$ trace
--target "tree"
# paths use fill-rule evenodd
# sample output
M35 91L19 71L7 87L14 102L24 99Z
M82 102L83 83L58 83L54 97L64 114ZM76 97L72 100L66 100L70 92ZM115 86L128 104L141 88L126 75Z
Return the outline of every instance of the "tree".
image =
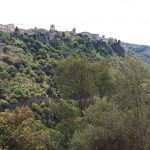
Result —
M81 111L81 113L86 106L89 97L91 97L96 94L96 88L94 84L93 79L92 73L89 67L89 63L85 58L75 57L70 57L68 58L62 62L61 62L56 71L56 81L58 86L58 90L59 90L63 98L68 99L72 99L77 100Z
M70 148L72 150L121 150L119 149L126 150L132 150L130 149L132 142L130 144L130 137L131 133L130 126L130 118L127 118L126 114L117 108L117 106L114 102L110 100L108 101L97 98L97 103L88 107L85 111L85 115L83 120L84 124L82 123L84 125L81 125L81 129L76 131L71 141Z
M73 102L69 102L62 100L58 103L52 103L52 105L50 107L50 111L53 117L52 119L56 124L55 129L64 135L64 140L63 144L65 148L68 146L69 141L71 138L74 132L77 128L78 126L75 121L75 120L79 115L79 110L75 107L75 103Z
M20 36L21 34L18 27L15 27L15 30L13 34L15 38L16 36L16 38Z
M39 120L35 120L35 119L31 110L27 107L21 107L23 108L18 108L15 110L11 112L1 112L0 115L0 149L9 149L13 150L20 149L25 150L29 149L33 149L38 150L38 149L43 150L48 150L46 149L53 150L57 150L61 149L60 146L61 141L62 139L62 135L58 132L54 130L46 128Z
M149 90L150 80L149 71L146 66L146 64L145 64L135 57L133 57L129 55L124 59L116 63L115 68L117 68L114 72L114 78L115 90L116 94L114 96L115 101L117 102L120 108L124 111L132 113L134 120L133 127L134 125L134 139L136 136L136 143L138 143L138 148L144 150L150 149L149 134L149 130L150 128L148 118L149 114L147 109L148 109L146 105L149 100L149 96L150 94Z
M102 98L104 97L108 97L112 95L113 89L112 76L111 78L110 72L111 68L110 61L109 59L104 59L106 60L103 60L91 63L91 67L90 67L91 69L94 81L94 85L95 84L100 97Z

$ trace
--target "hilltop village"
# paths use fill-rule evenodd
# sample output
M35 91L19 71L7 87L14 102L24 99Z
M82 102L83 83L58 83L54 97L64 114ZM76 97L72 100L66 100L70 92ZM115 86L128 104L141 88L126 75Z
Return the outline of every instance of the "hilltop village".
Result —
M64 33L64 32L64 31L60 31L56 30L55 26L54 24L50 25L50 27L49 31L45 29L41 28L38 28L36 27L32 29L33 28L29 29L24 29L16 27L14 24L10 24L4 25L0 24L0 31L5 32L16 32L17 30L18 34L26 34L30 35L37 34L35 35L40 34L44 34L48 36L48 40L50 41L53 40L56 35L59 35ZM82 34L84 36L88 36L91 40L95 41L96 40L104 40L106 42L110 41L113 42L115 41L115 39L111 37L107 38L105 38L105 35L100 36L99 34L94 34L87 32L82 32L79 34ZM76 35L76 28L73 28L72 31L65 31L65 32L66 33L70 35Z

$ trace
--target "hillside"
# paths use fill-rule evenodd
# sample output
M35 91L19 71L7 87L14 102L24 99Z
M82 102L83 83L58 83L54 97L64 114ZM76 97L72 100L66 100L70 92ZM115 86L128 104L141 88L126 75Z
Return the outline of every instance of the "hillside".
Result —
M116 54L119 56L124 56L125 54L124 50L121 46L119 41L110 42L106 42L102 40L93 40L87 35L67 33L63 32L59 32L55 31L51 33L44 33L40 31L32 34L21 34L18 29L13 33L0 32L0 56L1 82L0 86L1 92L0 98L6 101L6 103L13 103L9 108L22 104L16 104L21 100L23 105L25 99L31 99L34 97L50 97L57 98L57 91L53 82L53 78L56 66L58 62L68 56L73 56L77 55L87 57L90 61L98 60L110 55ZM49 36L53 37L49 41ZM3 110L2 106L0 106L0 109Z
M128 43L123 43L123 41L121 45L125 48L129 49L130 51L135 53L136 54L144 60L148 62L150 62L150 46L145 45L141 45Z
M126 48L130 48L130 44L121 45L121 41L111 38L107 39L96 34L92 34L87 32L77 33L74 28L72 31L61 32L56 30L52 25L50 31L35 28L27 30L15 28L14 32L10 32L8 25L5 32L0 32L0 150L122 150L148 150L150 146L149 138L150 136L150 110L150 74L149 65L131 54L126 52ZM135 47L137 51L139 46Z

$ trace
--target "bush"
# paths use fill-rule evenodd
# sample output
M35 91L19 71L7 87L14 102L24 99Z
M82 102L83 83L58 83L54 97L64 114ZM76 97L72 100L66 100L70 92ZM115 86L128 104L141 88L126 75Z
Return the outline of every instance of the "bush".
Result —
M4 108L8 108L9 104L6 100L1 99L0 102L0 106L2 106Z
M42 112L42 108L37 104L36 103L32 103L32 107L33 111L36 111L40 113Z

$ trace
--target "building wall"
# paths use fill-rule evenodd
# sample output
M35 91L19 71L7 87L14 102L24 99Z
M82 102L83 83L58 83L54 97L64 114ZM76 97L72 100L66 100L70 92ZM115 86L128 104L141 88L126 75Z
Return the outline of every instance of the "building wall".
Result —
M0 24L0 31L7 32L14 32L15 30L15 25L13 24L4 25Z
M10 32L14 32L15 30L15 25L13 24L8 24L7 27Z

